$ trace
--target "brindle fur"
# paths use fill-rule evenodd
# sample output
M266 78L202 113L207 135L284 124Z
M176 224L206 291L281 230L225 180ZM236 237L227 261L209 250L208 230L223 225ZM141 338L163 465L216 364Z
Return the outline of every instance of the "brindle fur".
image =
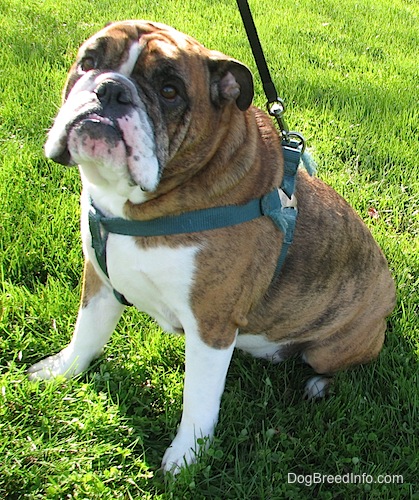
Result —
M137 239L138 246L145 247L164 245L175 247L190 242L201 246L191 300L202 338L210 346L223 349L232 343L237 329L242 333L263 334L273 341L288 341L318 373L328 373L375 358L382 347L386 325L384 319L393 309L395 302L394 284L384 257L362 220L336 192L319 180L300 172L298 176L297 193L299 215L294 239L280 276L271 282L281 246L282 235L270 220L263 218L237 226L199 234ZM105 45L100 37L89 41L81 48L81 58L104 48L99 65L109 68L121 63L132 43L139 40L144 46L133 74L149 104L148 108L154 125L162 176L158 187L143 204L126 203L125 212L128 217L143 220L207 207L245 203L268 192L282 182L283 162L279 138L270 117L249 104L254 93L250 72L238 63L204 47L194 40L174 30L145 23L124 25L117 23L108 29ZM162 112L157 104L158 97L152 83L158 80L164 72L173 74L184 87L184 104L178 109ZM230 71L240 85L240 101L228 100L223 76ZM97 278L87 263L83 300L87 305L90 295L98 290ZM68 95L77 78L78 59L70 73L64 95Z

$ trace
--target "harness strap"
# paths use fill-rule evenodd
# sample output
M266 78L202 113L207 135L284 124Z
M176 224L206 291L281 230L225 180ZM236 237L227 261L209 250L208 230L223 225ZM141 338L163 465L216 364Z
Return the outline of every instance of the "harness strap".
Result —
M298 142L294 141L287 142L283 141L282 146L283 155L284 163L284 173L282 182L281 187L288 197L291 198L295 191L297 169L301 159L301 151L299 147L300 145Z
M282 205L278 188L259 198L253 199L244 205L231 205L193 211L174 216L162 217L147 221L129 220L119 218L107 217L91 202L88 218L93 248L99 265L104 274L109 278L107 268L106 251L107 241L109 233L131 236L148 237L200 232L232 226L253 220L263 216L269 217L284 235L281 251L274 274L273 280L278 276L284 263L289 247L292 243L298 212L296 207ZM297 142L292 141L283 144L284 164L284 175L281 189L290 200L295 190L296 173L301 157L301 151ZM124 305L131 305L122 294L114 290L115 297Z
M92 246L95 251L95 255L99 265L104 274L109 278L109 275L107 269L106 248L107 240L109 232L102 228L100 212L91 204L88 216L89 227L92 241ZM121 293L114 289L112 290L117 300L122 304L128 306L132 306Z
M145 221L131 220L120 218L107 217L96 207L92 203L89 215L90 224L94 226L94 235L100 235L101 240L96 248L102 253L106 244L102 235L101 228L106 233L112 233L122 235L148 237L200 232L227 227L244 223L265 215L276 219L276 211L281 210L282 206L277 189L260 198L254 199L244 205L231 205L198 210L173 216L167 216ZM282 222L279 227L284 231Z

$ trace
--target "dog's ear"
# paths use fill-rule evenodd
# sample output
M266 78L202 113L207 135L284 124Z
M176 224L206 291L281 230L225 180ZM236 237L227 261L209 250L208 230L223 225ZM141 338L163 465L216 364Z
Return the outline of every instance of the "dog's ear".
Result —
M235 100L237 107L244 112L251 104L254 93L253 78L251 72L245 65L218 52L212 51L209 61L209 68L211 76L210 87L212 101L217 105L221 105L225 102Z

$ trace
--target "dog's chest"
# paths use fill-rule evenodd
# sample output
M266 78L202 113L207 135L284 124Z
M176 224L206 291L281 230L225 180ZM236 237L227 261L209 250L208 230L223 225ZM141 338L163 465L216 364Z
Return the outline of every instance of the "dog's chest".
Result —
M190 295L196 268L196 257L198 250L198 246L180 246L173 248L166 246L160 246L148 248L142 248L134 237L109 233L107 237L106 251L107 270L112 287L124 296L131 303L140 310L147 313L155 319L164 330L176 332L184 330L188 323L194 320L190 304ZM85 252L103 278L107 279L98 266L94 250L91 244L91 237L87 222L82 215L82 236Z
M139 309L149 314L156 319L163 329L169 331L180 331L184 329L192 314L190 304L190 296L195 270L195 256L197 252L197 247L180 247L176 248L162 247L143 249L138 245L133 237L112 234L108 236L107 251L107 257L109 277L113 287L125 296L125 298Z
M108 271L111 282L115 288L125 295L128 300L132 300L135 305L137 300L150 307L155 307L160 301L169 304L175 304L188 298L195 270L195 256L197 249L193 247L180 247L176 248L160 247L143 249L138 245L133 237L110 234L108 238L107 249Z

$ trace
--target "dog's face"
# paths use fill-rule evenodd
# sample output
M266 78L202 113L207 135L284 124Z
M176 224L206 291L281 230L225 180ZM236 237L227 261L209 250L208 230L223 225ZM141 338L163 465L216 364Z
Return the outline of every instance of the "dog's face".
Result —
M138 186L144 191L152 192L156 190L163 177L188 177L190 168L198 169L214 148L217 136L222 134L224 113L241 112L250 106L253 95L252 75L245 66L217 52L208 50L193 39L165 25L138 21L116 23L107 27L85 42L80 49L76 61L70 71L64 91L64 103L49 134L45 148L47 156L60 163L67 165L79 164L91 184L102 185L110 183L115 187Z

